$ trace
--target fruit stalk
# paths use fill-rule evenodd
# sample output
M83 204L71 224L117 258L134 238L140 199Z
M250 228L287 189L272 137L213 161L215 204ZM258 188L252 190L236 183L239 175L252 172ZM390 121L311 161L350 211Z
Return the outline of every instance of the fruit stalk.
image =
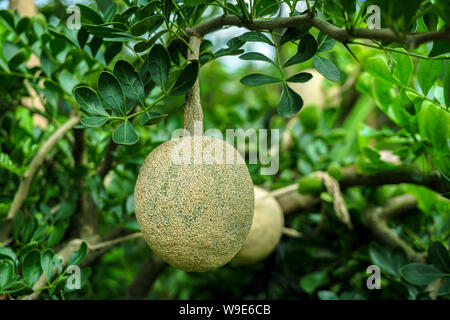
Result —
M199 80L198 77L194 84L185 97L184 124L184 129L191 135L202 135L203 131L203 113L200 98ZM202 38L193 34L189 39L189 46L187 54L188 61L199 60L201 41L202 43Z

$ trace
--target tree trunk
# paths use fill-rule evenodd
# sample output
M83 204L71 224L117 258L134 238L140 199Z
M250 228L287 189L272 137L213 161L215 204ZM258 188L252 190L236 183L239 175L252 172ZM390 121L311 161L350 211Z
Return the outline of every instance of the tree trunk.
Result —
M31 17L37 14L37 8L34 2L34 0L10 0L9 5L9 9L13 11L17 10L20 16L23 17Z

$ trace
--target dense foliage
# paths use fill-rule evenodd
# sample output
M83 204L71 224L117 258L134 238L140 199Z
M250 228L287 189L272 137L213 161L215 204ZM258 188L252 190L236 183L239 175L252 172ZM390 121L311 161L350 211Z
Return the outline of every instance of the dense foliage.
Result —
M34 17L21 17L10 10L0 10L0 178L0 297L18 299L39 291L33 298L50 299L122 299L129 296L134 279L145 274L151 280L141 298L166 299L238 298L279 299L450 299L450 64L450 4L444 0L381 0L365 1L343 0L304 2L306 12L298 12L300 1L98 0L79 5L81 29L69 29L66 23L69 15L60 1L49 2ZM161 265L141 237L106 245L109 240L122 239L139 231L134 215L133 191L140 165L154 148L171 137L173 130L183 127L184 97L199 76L205 129L216 128L223 132L230 128L280 129L280 169L276 175L260 175L261 164L248 164L254 184L273 190L299 182L301 193L314 196L313 206L296 210L285 217L285 225L303 234L300 239L284 236L271 257L253 266L228 265L207 273L188 273ZM327 172L339 182L352 225L350 230L335 213L334 195L310 174L318 171ZM381 10L381 30L366 30L367 6L376 4ZM381 267L381 290L369 290L366 285L368 265ZM187 55L190 35L204 36L198 61L188 61ZM68 289L69 265L81 265L81 289ZM245 27L230 33L210 33L230 25ZM341 28L339 32L320 27L315 18ZM208 21L225 14L222 25L207 26ZM293 18L285 25L269 25L267 22ZM150 261L161 266L146 273ZM31 96L33 105L23 99ZM37 56L40 63L29 63Z

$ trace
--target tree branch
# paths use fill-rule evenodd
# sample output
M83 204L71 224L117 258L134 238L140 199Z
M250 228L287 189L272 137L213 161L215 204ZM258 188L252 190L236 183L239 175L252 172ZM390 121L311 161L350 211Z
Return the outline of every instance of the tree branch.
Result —
M27 196L32 181L38 169L45 159L47 155L60 139L79 122L79 116L72 116L69 120L56 130L42 145L36 155L33 159L28 170L24 173L22 181L12 203L7 216L7 219L12 220L16 216Z
M142 237L142 233L139 232L131 234L118 238L98 243L98 237L86 242L88 246L89 253L92 253L94 251L104 249L124 242L130 240ZM62 268L64 269L67 265L72 254L79 249L84 239L72 239L55 254L62 258ZM22 298L22 299L27 300L34 300L38 298L42 290L39 290L47 285L47 278L45 274L42 274L38 281L33 285L33 289L35 292ZM57 270L55 266L55 274L57 274Z
M42 144L37 153L31 162L28 170L24 173L23 178L15 195L7 216L6 221L0 232L0 241L7 239L12 228L12 222L22 206L28 195L30 186L37 171L44 161L46 157L51 150L61 138L79 122L79 116L73 116L68 119L68 121L61 126Z
M374 208L367 210L364 217L368 228L381 242L392 248L398 247L402 248L411 260L417 262L424 262L426 253L421 253L417 252L412 248L389 228L387 224L388 220L393 218L403 213L408 212L417 208L417 201L415 197L409 194L405 194L389 200L387 202L384 206Z
M391 184L408 183L426 186L427 187L440 193L444 193L450 191L450 186L435 172L425 176L419 172L412 170L398 170L384 171L373 174L366 174L358 172L353 166L342 169L342 179L338 182L343 189L355 186L364 186L373 187ZM275 197L280 204L286 215L296 211L309 209L317 203L317 199L310 195L298 194L298 184L294 184L272 191L271 195Z
M271 31L275 29L294 27L305 25L312 26L340 42L346 42L355 38L402 43L406 44L408 48L415 48L419 45L426 42L438 40L450 40L450 32L446 29L433 32L420 32L398 35L390 29L368 29L358 28L351 31L336 26L318 17L314 17L308 14L282 18L258 20L254 20L250 22L245 22L236 16L230 15L224 15L217 17L191 28L185 30L188 34L202 37L207 34L218 30L225 26L233 26L244 27L253 31Z
M141 266L129 288L127 295L127 299L131 299L136 300L145 299L148 295L154 282L161 273L167 268L167 264L154 254L152 254Z
M97 244L93 244L89 245L89 250L93 251L102 249L122 243L126 241L138 238L142 238L143 234L141 232L137 232L122 237L111 240L105 241Z
M319 201L311 195L305 195L298 193L298 184L294 184L275 190L271 191L271 195L278 201L285 215L299 211L303 211L307 210L315 205Z
M107 146L106 145L105 152L103 158L103 160L98 170L97 169L97 174L100 176L102 181L110 170L111 170L114 164L114 160L115 160L114 156L114 152L117 150L119 145L117 144L111 139Z
M184 128L193 136L198 133L194 130L196 129L201 135L203 132L203 114L200 97L199 79L197 77L196 81L185 97L184 120ZM192 35L189 40L189 46L187 56L188 60L199 60L200 51L200 47L202 42L202 38L195 35ZM199 124L202 126L200 128L196 128L194 124Z
M437 172L434 172L428 175L424 175L418 171L407 169L403 169L379 172L374 174L366 174L358 172L354 167L347 167L342 169L343 178L341 179L340 184L343 188L360 185L369 186L378 186L388 184L411 183L425 186L440 193L444 193L450 191L450 185L441 178Z
M299 239L303 237L303 235L298 231L292 228L284 227L283 227L282 231L283 235L284 235L288 237L295 238Z
M56 253L62 260L62 264L61 265L63 269L66 267L72 254L79 249L82 243L82 239L73 239L66 244L63 248ZM34 300L39 298L41 291L39 289L47 285L47 276L43 273L36 283L31 287L36 291L22 298L22 300ZM55 274L57 274L57 269L55 266Z

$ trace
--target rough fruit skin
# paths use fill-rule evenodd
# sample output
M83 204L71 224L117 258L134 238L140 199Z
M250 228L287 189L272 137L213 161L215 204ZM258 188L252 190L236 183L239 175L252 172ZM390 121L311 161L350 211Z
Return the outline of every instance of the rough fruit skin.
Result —
M254 186L255 198L255 206L252 226L245 242L243 246L236 256L231 260L235 264L254 264L266 258L274 249L277 245L281 237L284 224L284 216L280 206L273 196L271 196L269 192L261 188Z
M150 248L163 260L176 268L187 271L208 271L219 267L229 262L242 246L251 227L254 205L253 183L245 163L237 150L224 141L204 136L195 138L203 148L203 154L214 148L223 148L223 155L230 154L240 159L241 163L185 164L174 161L172 155L174 150L184 143L193 146L191 137L185 137L168 141L154 149L146 159L141 168L134 190L135 210L138 223Z

